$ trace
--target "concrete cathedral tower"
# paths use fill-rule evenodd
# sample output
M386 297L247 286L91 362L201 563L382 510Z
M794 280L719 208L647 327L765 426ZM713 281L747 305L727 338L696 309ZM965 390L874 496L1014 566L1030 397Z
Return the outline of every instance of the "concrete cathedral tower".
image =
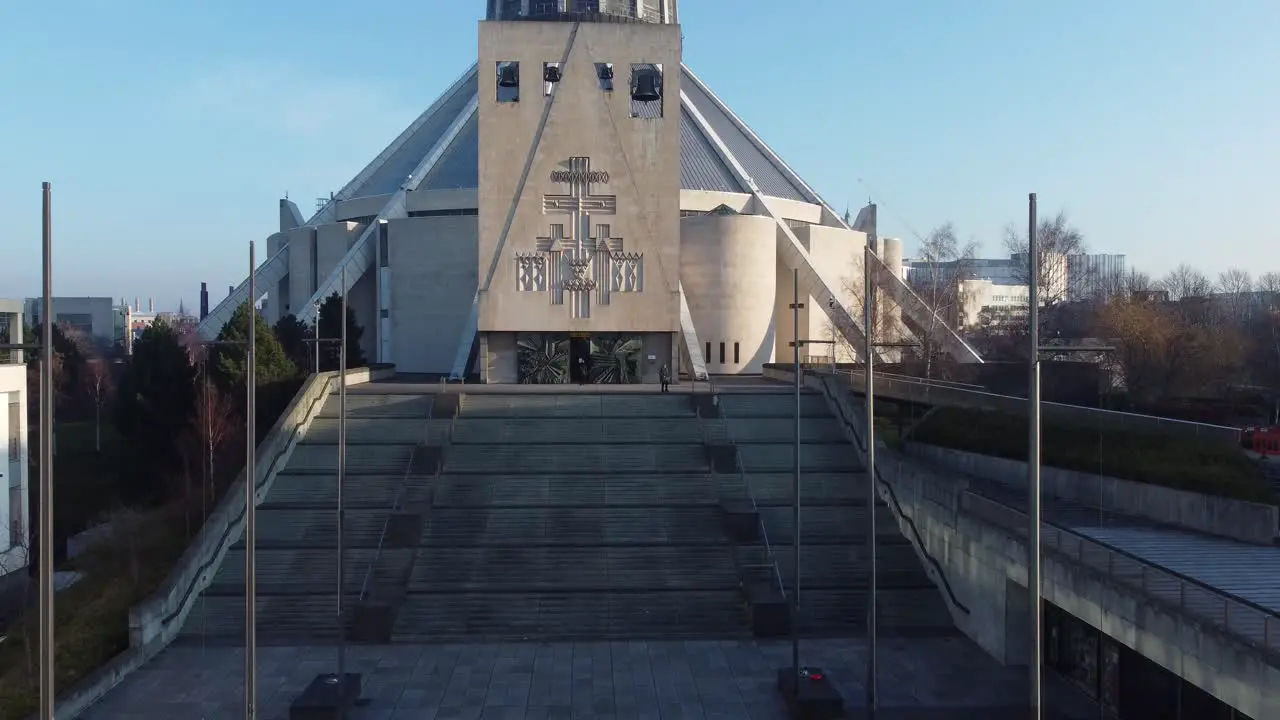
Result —
M599 355L624 345L632 357L629 371L647 379L664 363L676 366L673 350L680 327L680 94L681 36L672 2L565 0L561 2L494 2L479 31L479 224L478 253L480 358L487 358L486 380L517 382L519 354L567 348L570 375L577 375Z

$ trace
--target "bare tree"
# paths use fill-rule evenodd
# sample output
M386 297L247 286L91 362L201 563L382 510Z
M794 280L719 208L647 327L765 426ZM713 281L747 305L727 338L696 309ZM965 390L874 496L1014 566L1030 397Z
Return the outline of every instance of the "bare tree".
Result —
M1160 287L1168 292L1171 300L1178 301L1188 298L1203 297L1208 296L1212 290L1212 284L1202 272L1186 264L1180 264L1161 279L1159 283Z
M914 328L921 343L920 353L925 365L924 374L927 379L933 376L936 360L942 352L939 348L941 337L960 327L962 313L960 288L963 281L971 277L978 245L973 239L963 243L958 239L953 224L948 222L934 229L922 239L918 254L920 265L911 273L910 282L913 289L934 312L926 326Z
M221 460L226 458L232 450L241 447L236 441L244 430L234 402L223 394L210 382L201 384L195 410L180 444L186 483L184 516L186 520L188 538L195 529L191 512L195 507L197 478L200 484L199 504L202 514L197 522L203 522L205 515L217 499L217 483L222 479L219 475Z
M1254 288L1252 277L1248 271L1238 268L1231 268L1220 273L1215 288L1221 301L1222 318L1228 322L1239 324L1246 321L1253 305L1252 293Z
M107 362L101 356L89 360L86 364L85 390L93 404L94 410L95 434L95 452L101 452L101 423L102 411L113 390L113 379Z
M1266 272L1258 277L1255 283L1255 289L1262 295L1261 300L1265 307L1273 309L1280 307L1280 272Z
M1024 231L1013 223L1006 227L1005 247L1010 254L1024 261L1018 265L1017 278L1021 284L1029 284L1033 271L1038 281L1039 297L1041 307L1051 307L1064 301L1069 297L1070 283L1089 283L1087 278L1068 278L1068 257L1087 253L1083 234L1071 224L1065 212L1060 211L1054 216L1040 220L1037 227L1037 269L1030 268L1029 241Z
M1131 268L1126 274L1115 276L1109 275L1098 278L1097 286L1098 292L1095 299L1108 300L1112 298L1130 298L1133 293L1150 291L1156 289L1157 284L1147 273Z

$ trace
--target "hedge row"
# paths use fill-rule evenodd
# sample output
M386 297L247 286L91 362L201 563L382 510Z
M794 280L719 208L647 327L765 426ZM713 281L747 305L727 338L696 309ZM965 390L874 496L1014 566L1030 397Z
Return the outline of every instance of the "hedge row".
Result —
M1042 427L1042 461L1045 466L1102 475L1206 494L1267 503L1275 502L1274 494L1257 465L1236 448L1192 438L1098 429L1074 425L1045 422ZM956 408L939 408L916 427L910 438L914 441L970 452L1022 461L1027 461L1029 427L1027 417L996 412Z

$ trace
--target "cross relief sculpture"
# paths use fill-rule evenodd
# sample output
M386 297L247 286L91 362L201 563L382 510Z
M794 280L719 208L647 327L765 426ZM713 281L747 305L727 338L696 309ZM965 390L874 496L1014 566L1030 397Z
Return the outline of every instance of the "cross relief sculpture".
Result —
M570 157L567 169L551 172L551 182L570 186L567 194L543 195L542 209L544 215L566 216L566 223L551 223L548 235L536 237L536 250L516 253L517 290L523 292L549 292L551 304L562 305L568 295L571 315L575 319L589 318L593 293L597 305L609 305L611 292L643 292L643 253L625 251L622 237L613 237L609 224L592 224L594 216L616 215L616 195L593 195L591 186L607 184L610 180L607 172L592 169L588 157Z

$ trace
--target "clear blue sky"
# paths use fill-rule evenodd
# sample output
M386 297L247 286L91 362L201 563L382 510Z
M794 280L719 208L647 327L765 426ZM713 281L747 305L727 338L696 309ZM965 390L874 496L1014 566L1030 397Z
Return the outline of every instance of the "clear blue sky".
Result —
M682 0L686 62L834 206L857 206L873 195L881 205L882 232L903 237L910 254L918 235L947 220L996 255L1006 223L1025 223L1026 193L1038 191L1042 211L1066 210L1094 251L1126 253L1131 265L1159 274L1184 261L1214 274L1234 264L1259 272L1280 269L1280 233L1275 220L1280 180L1280 3L1275 0L809 0L797 2ZM54 182L57 294L154 297L163 308L194 302L200 280L208 281L215 301L245 276L247 242L262 241L277 227L277 199L287 191L308 212L315 198L337 190L473 62L483 0L270 1L65 0L61 2L4 3L0 17L0 297L32 295L39 291L39 183Z

